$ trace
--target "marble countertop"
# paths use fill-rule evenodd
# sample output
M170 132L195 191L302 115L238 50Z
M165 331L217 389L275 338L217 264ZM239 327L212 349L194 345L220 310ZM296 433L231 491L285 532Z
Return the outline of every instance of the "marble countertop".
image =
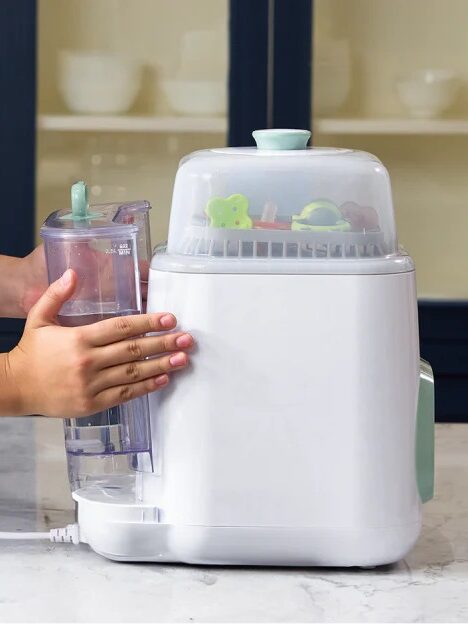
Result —
M223 568L149 564L119 564L101 558L84 545L53 545L47 542L0 542L0 622L376 622L468 622L468 425L437 425L436 498L425 506L424 526L420 540L407 558L395 565L373 570L335 569ZM42 530L72 522L75 514L67 486L60 422L43 419L18 419L0 419L0 530Z

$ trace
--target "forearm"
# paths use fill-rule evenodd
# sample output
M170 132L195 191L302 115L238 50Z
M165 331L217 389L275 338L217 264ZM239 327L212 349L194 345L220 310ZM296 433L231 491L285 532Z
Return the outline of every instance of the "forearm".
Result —
M20 391L10 369L9 358L9 354L5 353L0 353L0 416L14 416L23 414L21 395Z
M25 279L23 267L24 259L6 256L0 256L0 317L21 318L25 318L24 301L24 293Z

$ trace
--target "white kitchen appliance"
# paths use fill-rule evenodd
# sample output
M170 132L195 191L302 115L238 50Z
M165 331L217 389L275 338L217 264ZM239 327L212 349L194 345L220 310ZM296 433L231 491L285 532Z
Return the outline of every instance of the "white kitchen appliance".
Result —
M183 158L176 177L167 246L156 247L150 269L148 311L173 311L181 329L192 332L197 344L189 369L175 376L168 388L150 396L152 462L130 455L124 472L84 477L72 495L77 502L81 539L102 555L115 560L221 564L335 566L372 566L394 562L405 556L417 540L421 526L421 503L433 496L433 379L430 366L420 362L414 262L397 244L389 174L380 161L372 154L346 149L306 147L310 132L297 130L262 130L254 133L258 147L203 150Z

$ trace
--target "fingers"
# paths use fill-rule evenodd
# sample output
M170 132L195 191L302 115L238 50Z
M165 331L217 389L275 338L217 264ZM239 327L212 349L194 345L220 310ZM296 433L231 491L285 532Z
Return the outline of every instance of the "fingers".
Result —
M61 278L52 283L31 309L28 318L29 322L38 327L56 323L56 317L65 301L70 298L76 288L77 278L76 274L72 269L67 269Z
M140 277L141 281L146 282L148 281L150 263L146 260L140 260L139 263Z
M165 331L173 329L176 325L176 319L172 314L164 313L146 314L126 316L122 316L102 321L80 328L82 332L83 337L89 346L102 346L114 343L150 332Z
M109 388L130 385L143 381L153 379L169 372L184 368L188 362L188 357L186 353L182 352L168 355L153 359L135 361L110 367L101 371L92 384L93 392L97 394Z
M135 338L115 343L99 348L96 352L96 363L100 369L120 364L132 362L153 356L165 353L169 353L183 349L190 349L193 345L193 339L190 334L178 332L140 338Z
M99 393L95 398L98 411L108 408L111 405L117 405L145 395L156 390L164 388L169 383L169 378L167 374L163 374L158 377L148 379L134 383L121 385L116 387L108 388Z

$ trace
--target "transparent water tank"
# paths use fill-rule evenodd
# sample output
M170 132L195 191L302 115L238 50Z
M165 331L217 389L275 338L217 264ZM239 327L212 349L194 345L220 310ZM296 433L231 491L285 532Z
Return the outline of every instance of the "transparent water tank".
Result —
M72 191L72 210L63 210L52 213L41 228L41 235L44 241L49 281L56 281L69 267L77 273L77 287L71 298L62 306L57 319L61 325L69 327L81 326L122 315L139 314L142 310L140 276L148 270L150 247L148 216L149 204L145 201L122 204L112 204L88 206L86 186L79 182ZM107 480L110 475L124 480L136 470L151 470L152 464L148 398L144 396L82 418L65 419L65 441L70 482L74 490L91 482L98 483Z

